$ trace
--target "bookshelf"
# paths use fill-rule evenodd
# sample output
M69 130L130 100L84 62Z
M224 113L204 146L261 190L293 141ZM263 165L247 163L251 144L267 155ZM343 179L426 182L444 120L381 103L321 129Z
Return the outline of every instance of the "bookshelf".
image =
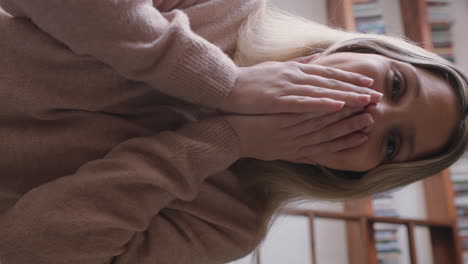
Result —
M455 199L454 197L458 229L459 227L458 235L460 240L461 246L463 253L463 263L468 263L468 153L465 153L461 159L452 166L450 170L454 193Z
M453 6L450 1L444 0L427 0L428 10L428 21L430 29L432 41L433 51L443 57L450 61L455 62L454 50L453 47L452 26L454 21L453 14Z
M427 220L445 224L447 228L439 228L429 225L432 250L434 264L445 263L462 264L462 248L458 234L463 234L468 249L468 217L457 222L457 213L455 203L461 204L465 207L457 207L459 215L468 212L468 197L456 198L454 204L454 192L450 174L447 170L423 181L427 214ZM450 14L450 0L441 1L431 0L399 0L400 8L405 36L429 50L433 51L450 60L454 61L451 33L452 20ZM396 243L395 228L387 224L376 224L369 226L367 232L362 233L363 227L359 222L347 222L348 255L350 264L361 263L367 259L367 263L398 263L398 254L401 250ZM329 25L362 32L385 33L387 26L382 20L383 9L378 0L328 0ZM390 216L390 219L399 219L398 214L392 215L391 195L380 199L371 198L345 203L345 212L362 215L366 217L383 216ZM409 241L410 263L417 263L415 252L414 229L415 223L405 222ZM354 241L366 241L368 245L363 247ZM459 233L457 223L463 223L462 228ZM468 194L468 175L466 185ZM459 190L461 185L455 185Z

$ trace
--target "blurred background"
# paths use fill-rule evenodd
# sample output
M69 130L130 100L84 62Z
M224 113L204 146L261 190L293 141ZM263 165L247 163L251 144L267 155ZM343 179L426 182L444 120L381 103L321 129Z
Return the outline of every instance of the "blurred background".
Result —
M357 201L342 203L325 203L317 201L293 205L281 215L264 242L253 254L230 264L402 264L468 264L468 153L463 158L449 169L424 181L413 184L393 193L384 194ZM271 4L289 12L329 25L356 31L383 34L402 35L454 62L468 73L468 0L270 0Z

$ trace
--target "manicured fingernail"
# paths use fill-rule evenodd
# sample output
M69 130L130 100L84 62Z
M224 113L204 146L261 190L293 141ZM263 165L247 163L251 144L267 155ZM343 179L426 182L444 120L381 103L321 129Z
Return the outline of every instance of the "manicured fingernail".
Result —
M369 95L359 95L359 97L358 97L360 101L366 104L370 103L371 99L371 96Z
M333 109L334 110L339 110L343 108L345 104L345 102L341 101L334 100L330 100L332 101Z
M371 125L374 121L372 117L370 116L368 116L368 117L362 120L361 120L360 124L363 128L364 127Z
M373 100L379 102L377 101L381 101L383 97L383 94L379 92L375 92L375 91L371 93L372 98Z
M364 76L360 78L360 82L364 85L369 86L373 85L374 81L373 79L372 79Z

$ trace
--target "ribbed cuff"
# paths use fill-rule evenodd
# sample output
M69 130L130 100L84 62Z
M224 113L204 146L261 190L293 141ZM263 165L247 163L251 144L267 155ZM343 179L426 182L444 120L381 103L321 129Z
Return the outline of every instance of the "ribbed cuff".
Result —
M226 169L240 158L240 149L239 138L229 123L223 117L215 117L191 124L186 126L179 131L180 134L192 139L197 143L190 152L194 155L191 157L192 169L199 180L203 180L208 176L219 172Z
M173 65L168 65L168 77L167 83L171 92L179 94L176 96L193 103L206 106L217 109L227 96L234 85L235 80L237 76L237 67L233 61L219 48L191 31L185 14L177 14L171 23L177 25L174 29L178 39L176 44L181 46Z

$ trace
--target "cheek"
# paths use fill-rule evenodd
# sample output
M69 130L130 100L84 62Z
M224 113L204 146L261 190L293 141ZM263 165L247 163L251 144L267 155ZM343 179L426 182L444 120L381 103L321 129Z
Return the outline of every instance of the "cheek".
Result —
M380 164L380 152L378 149L378 145L379 143L377 138L370 136L369 140L363 144L359 146L349 149L334 153L330 153L329 155L324 155L322 162L318 161L318 163L325 166L330 168L339 170L358 171L367 171L374 168Z

